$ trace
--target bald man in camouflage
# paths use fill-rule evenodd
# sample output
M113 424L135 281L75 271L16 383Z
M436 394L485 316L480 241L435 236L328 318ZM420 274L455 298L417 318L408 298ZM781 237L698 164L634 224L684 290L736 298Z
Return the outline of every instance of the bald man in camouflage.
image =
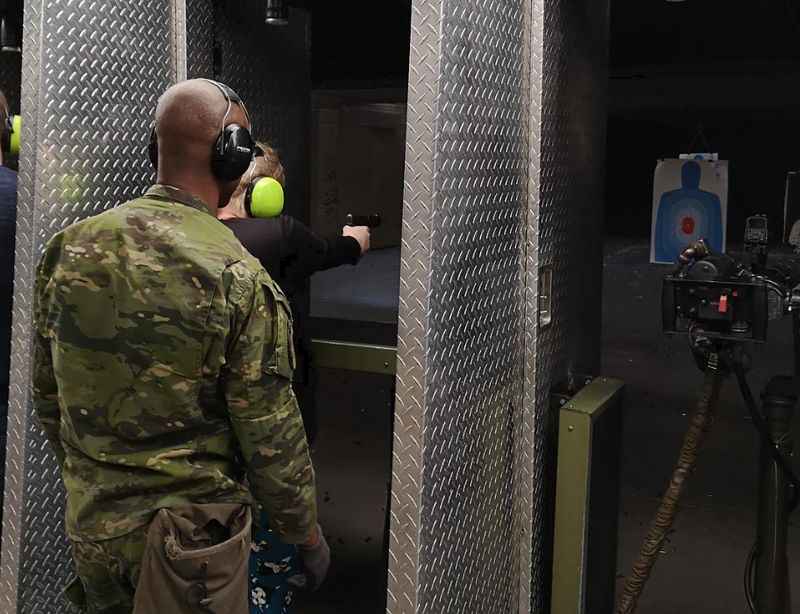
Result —
M250 128L246 110L212 82L194 79L169 88L157 107L158 180L143 197L78 223L55 235L47 246L37 271L35 311L34 407L61 467L67 494L66 530L72 543L78 578L67 590L67 596L87 612L128 613L173 612L245 613L247 609L247 561L249 556L251 504L262 505L283 540L300 546L310 587L318 586L327 572L330 554L317 522L315 479L301 418L291 386L293 363L291 312L282 292L260 265L214 215L228 201L239 181L221 181L211 170L211 153L223 122Z

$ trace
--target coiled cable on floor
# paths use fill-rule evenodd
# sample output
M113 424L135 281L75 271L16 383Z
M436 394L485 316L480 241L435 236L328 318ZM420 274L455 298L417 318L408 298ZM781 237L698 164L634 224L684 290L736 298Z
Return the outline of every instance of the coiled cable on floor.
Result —
M718 354L712 352L708 359L702 393L691 419L671 480L651 525L631 574L627 579L617 607L617 614L631 614L635 611L637 604L664 542L677 514L679 501L686 482L695 466L699 449L711 427L718 402L722 381Z

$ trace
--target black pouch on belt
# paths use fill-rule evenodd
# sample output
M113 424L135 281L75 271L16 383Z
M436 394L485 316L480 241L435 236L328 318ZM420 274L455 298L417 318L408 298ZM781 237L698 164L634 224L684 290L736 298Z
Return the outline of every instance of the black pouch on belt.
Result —
M135 597L134 614L247 614L249 610L248 592L249 584L248 566L250 553L252 517L250 507L238 504L207 504L159 510L148 530L147 541Z

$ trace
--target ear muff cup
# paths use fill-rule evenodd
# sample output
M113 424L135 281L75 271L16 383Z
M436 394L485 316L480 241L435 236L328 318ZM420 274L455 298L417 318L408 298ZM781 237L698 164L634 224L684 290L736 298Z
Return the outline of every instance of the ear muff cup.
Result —
M19 115L12 115L10 123L9 151L11 155L18 156L20 152L21 142L21 137L22 117Z
M256 146L248 130L236 124L229 124L218 138L213 147L211 164L214 175L222 181L232 181L240 178L250 166ZM151 131L148 146L148 156L154 169L158 170L158 141L155 126Z
M224 127L212 147L211 162L211 170L215 177L223 182L238 180L248 169L256 151L257 147L248 129L236 124L229 124ZM240 97L232 89L225 85L209 79L202 79L217 88L228 103L228 108L222 120L223 125L229 115L231 105L236 104L240 106L249 120L249 115ZM158 169L158 141L155 125L151 131L148 149L148 155L154 168Z
M148 145L148 156L151 163L153 167L157 172L158 168L158 146L157 135L154 126L150 133L150 137Z
M259 218L270 218L279 216L282 212L284 207L284 191L282 185L275 179L271 177L264 177L256 181L250 183L245 194L245 209L250 217Z
M17 115L9 115L6 119L2 134L2 151L13 156L19 156L21 140L20 140L22 120L21 116Z
M211 170L217 178L223 181L233 181L239 179L249 167L253 158L256 146L249 131L245 128L236 124L228 124L218 138L212 152Z

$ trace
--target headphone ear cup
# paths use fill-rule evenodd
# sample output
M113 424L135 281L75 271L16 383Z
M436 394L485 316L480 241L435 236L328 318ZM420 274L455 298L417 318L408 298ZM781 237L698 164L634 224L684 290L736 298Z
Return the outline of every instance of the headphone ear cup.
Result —
M249 185L245 195L245 208L249 216L257 218L270 218L279 216L283 212L285 197L282 185L275 179L271 177L264 177L254 182Z
M157 172L158 168L158 146L157 135L154 126L151 130L149 142L148 147L148 156L151 163L153 167Z
M9 152L14 156L18 156L21 148L21 139L22 117L19 115L11 115L9 123L10 127L9 136Z
M212 171L217 178L223 181L231 181L239 179L249 167L255 151L255 144L248 130L236 124L229 124L219 136L212 150Z

